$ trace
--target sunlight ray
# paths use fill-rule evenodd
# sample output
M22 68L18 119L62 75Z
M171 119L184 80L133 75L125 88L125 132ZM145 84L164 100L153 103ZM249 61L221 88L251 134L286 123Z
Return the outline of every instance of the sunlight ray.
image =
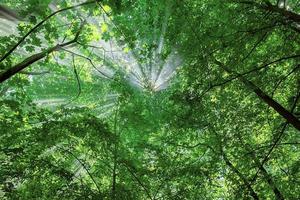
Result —
M89 49L90 55L96 57L98 61L94 61L96 66L91 71L97 76L102 78L113 77L117 71L121 71L126 74L127 78L131 85L135 86L136 88L147 89L151 89L155 91L161 90L166 88L170 79L174 76L174 72L180 63L179 55L172 55L175 53L171 53L165 61L161 57L164 47L164 36L166 33L168 25L168 19L170 15L169 6L166 6L164 17L162 22L160 35L157 41L157 48L153 50L151 60L145 63L141 63L139 60L139 56L137 52L140 48L139 46L143 42L138 41L135 48L125 52L123 50L126 45L120 45L115 39L111 38L106 42L101 36L98 40L91 41ZM100 24L104 23L116 26L115 25L108 16L104 13L98 16L90 17L83 13L79 12L82 18L85 18L88 23L95 26L99 35L102 35ZM63 66L71 66L71 57L67 56L63 58L55 55L59 53L53 53L53 56L56 63ZM79 45L65 48L77 54L81 55L83 50ZM64 24L68 23L67 18L63 15L58 15L54 17L60 24ZM39 36L43 42L42 46L35 49L34 52L39 52L48 45L44 38L43 34L39 34ZM1 32L2 30L8 31L13 28L16 29L16 23L8 23L8 25L2 26ZM52 1L48 7L54 12L58 10L57 1ZM22 48L16 51L21 55L25 56L29 54ZM63 39L61 36L59 40Z

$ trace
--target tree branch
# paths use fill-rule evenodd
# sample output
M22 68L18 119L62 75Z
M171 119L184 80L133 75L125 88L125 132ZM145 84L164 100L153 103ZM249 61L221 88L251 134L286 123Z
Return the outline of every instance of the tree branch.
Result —
M32 71L28 72L30 71L21 71L18 73L28 75L42 75L50 73L50 71L39 71L41 72L35 71L30 72Z
M12 67L4 72L0 74L0 83L4 82L5 81L19 72L24 69L28 67L32 64L40 60L45 57L52 52L60 50L61 48L76 43L82 30L84 25L85 25L85 22L83 22L80 27L73 40L70 41L62 44L58 44L53 47L49 48L44 51L33 55L25 59L21 62Z
M85 59L88 60L88 61L96 71L103 75L105 77L109 79L113 79L112 78L105 74L97 68L93 62L90 58L80 54L74 52L66 49L64 48L62 48L62 50L77 56Z
M93 176L90 172L89 170L83 161L82 161L75 155L70 151L66 149L59 147L58 148L70 155L77 160L80 164L85 170L88 174L91 179L95 185L100 195L101 193L101 192L100 188L95 180Z
M49 15L40 22L34 26L31 30L24 35L7 53L3 54L5 55L0 59L0 63L4 60L20 45L29 35L35 31L48 20L57 14L61 12L62 12L73 9L79 7L87 5L98 2L100 0L92 0L94 1L89 1L76 5L64 8L56 11Z

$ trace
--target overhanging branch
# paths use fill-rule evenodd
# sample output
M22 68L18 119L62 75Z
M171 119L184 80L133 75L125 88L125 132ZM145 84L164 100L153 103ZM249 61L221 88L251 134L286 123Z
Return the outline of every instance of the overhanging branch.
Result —
M29 35L35 31L48 20L59 13L69 10L79 7L87 5L98 2L100 0L92 0L94 1L89 1L76 5L64 8L56 11L49 15L37 24L28 32L11 48L8 52L4 54L0 60L0 63L4 60L26 39Z

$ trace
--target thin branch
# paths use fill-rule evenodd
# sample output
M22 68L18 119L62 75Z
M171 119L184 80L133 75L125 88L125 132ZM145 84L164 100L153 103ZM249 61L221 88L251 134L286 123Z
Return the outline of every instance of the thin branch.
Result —
M148 190L138 177L125 162L122 162L122 163L125 167L130 173L138 183L143 189L147 195L150 199L151 200L153 199L149 191Z
M28 71L21 71L18 73L22 74L31 75L42 75L50 73L50 71L39 71L41 72L35 71L30 72Z
M89 170L83 161L80 159L70 151L66 149L60 147L56 147L58 148L70 155L77 160L80 164L85 170L93 182L97 189L100 195L101 193L101 192L100 188L97 183L93 176L90 172Z
M272 144L267 144L269 145L264 145L259 147L255 149L250 152L249 152L244 155L247 155L254 152L261 150L259 149L269 148L267 147L271 147L274 145ZM300 142L284 142L286 143L281 143L277 144L277 146L281 146L292 145L300 145Z
M105 74L97 68L91 59L85 56L74 52L64 48L62 48L62 50L77 56L85 59L91 64L94 69L105 77L112 80L112 78Z
M240 78L238 77L243 76L251 73L257 71L261 70L273 64L287 60L291 59L295 59L300 57L300 54L295 54L297 55L288 56L280 58L265 64L261 66L248 71L243 73L239 73L239 75L235 78Z
M219 151L225 163L229 168L232 171L238 176L241 181L242 179L243 184L246 188L249 193L255 200L259 200L259 198L257 194L254 190L252 186L250 181L248 180L246 176L241 173L238 169L238 168L233 165L226 154L225 150L224 152L224 148L222 145L222 140L220 136L214 128L214 127L210 125L209 127L211 131L212 131L215 136L218 141L219 139L218 146L216 149L218 151Z
M78 98L80 96L81 92L81 85L78 73L76 67L75 62L74 55L73 53L72 58L73 70L75 75L78 87L78 93L74 100Z
M299 64L287 74L281 79L278 81L274 87L273 92L272 90L271 96L274 96L275 92L280 85L281 84L292 74L297 71L300 67L300 64Z
M256 49L259 45L259 44L265 40L266 37L267 39L266 35L267 37L268 32L265 32L262 37L258 40L247 54L248 55L244 56L241 62L244 62Z
M98 2L98 0L93 0L95 1L89 1L76 5L64 8L56 11L49 15L37 24L28 32L11 48L8 52L4 54L4 56L0 59L0 63L4 60L26 39L29 35L35 31L48 20L57 14L61 12L62 12L73 9L79 7L87 5Z
M267 154L262 161L260 165L260 167L264 167L262 166L268 161L269 157L274 149L278 144L283 136L287 126L288 126L289 122L288 121L284 123L282 128L278 136L273 144L269 150ZM300 90L299 90L294 102L291 109L291 113L293 113L295 108L296 108L297 103L300 98ZM256 173L252 180L252 181L256 180L257 177L260 170L260 168L259 168Z

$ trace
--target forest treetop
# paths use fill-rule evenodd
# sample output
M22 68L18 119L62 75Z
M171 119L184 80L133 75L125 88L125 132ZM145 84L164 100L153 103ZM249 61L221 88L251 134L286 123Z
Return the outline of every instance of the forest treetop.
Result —
M202 0L87 0L1 0L0 9L0 199L222 199L300 199L299 145L300 141L300 2L296 0Z

